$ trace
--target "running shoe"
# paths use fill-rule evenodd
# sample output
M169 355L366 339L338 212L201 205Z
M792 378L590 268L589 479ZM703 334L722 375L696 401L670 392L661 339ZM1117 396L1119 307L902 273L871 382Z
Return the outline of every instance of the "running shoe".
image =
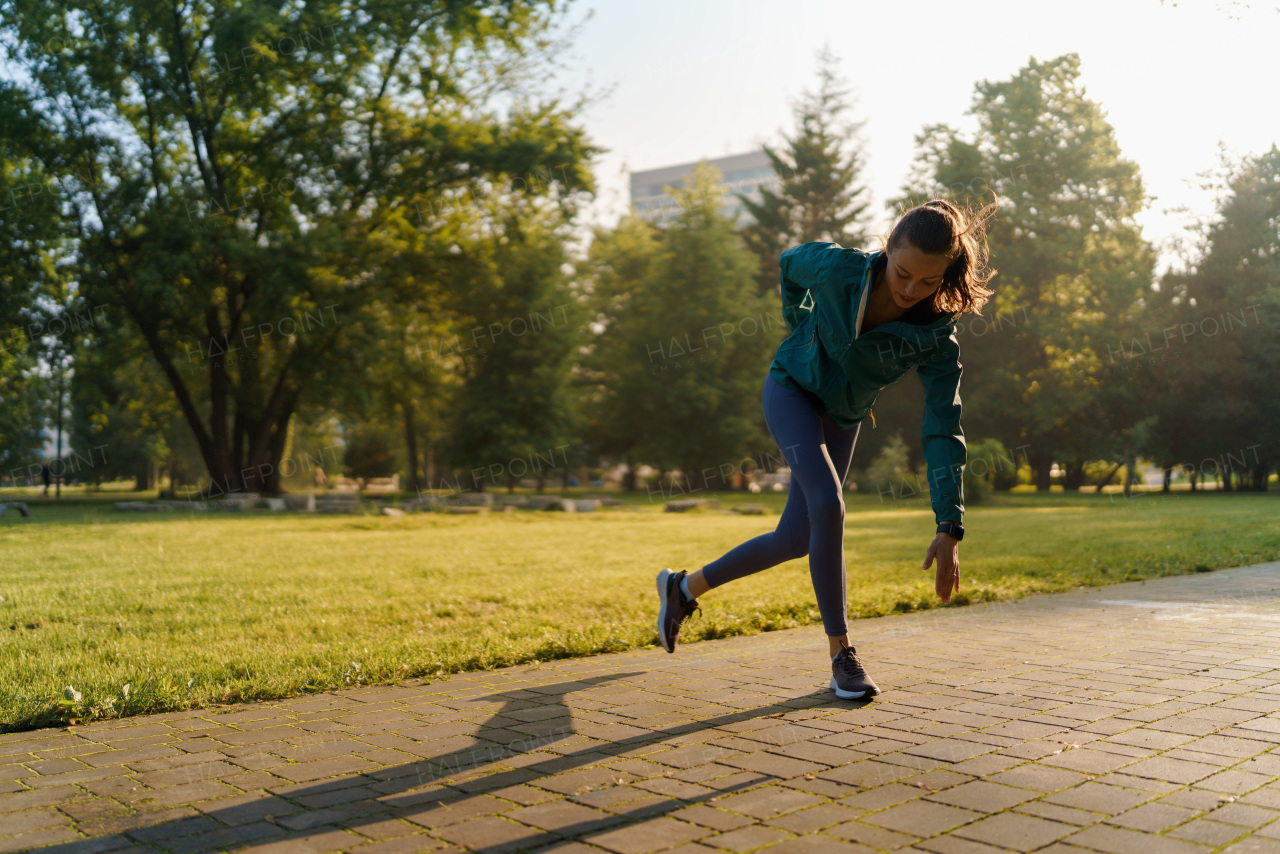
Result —
M880 689L865 671L854 647L845 645L832 661L833 674L830 685L840 699L855 699L868 698L880 693Z
M681 589L681 584L688 572L683 571L676 573L664 568L658 575L656 581L660 602L660 608L657 623L658 637L663 648L670 653L674 652L681 625L695 610L701 611L696 599L688 599Z

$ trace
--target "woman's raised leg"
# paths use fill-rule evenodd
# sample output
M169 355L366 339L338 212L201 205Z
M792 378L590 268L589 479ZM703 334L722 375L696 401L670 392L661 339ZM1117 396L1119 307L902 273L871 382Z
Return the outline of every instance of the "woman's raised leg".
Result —
M767 427L791 469L791 484L786 505L776 529L747 541L689 577L690 592L695 596L724 583L808 554L815 593L828 635L844 636L845 591L843 549L844 506L840 491L850 465L859 427L843 431L804 394L781 385L770 377L766 379L763 397Z

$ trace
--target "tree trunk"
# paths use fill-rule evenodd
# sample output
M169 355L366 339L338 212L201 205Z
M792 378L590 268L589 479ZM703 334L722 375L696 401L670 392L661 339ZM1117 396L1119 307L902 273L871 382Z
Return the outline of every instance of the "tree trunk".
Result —
M1064 478L1064 490L1078 492L1084 480L1084 462L1079 460L1066 463Z
M1251 470L1254 490L1264 492L1268 490L1268 481L1270 470L1270 464L1255 464Z
M1116 464L1113 468L1097 486L1096 494L1101 495L1105 486L1109 484L1119 470L1125 464L1121 462Z
M62 456L63 430L63 400L64 378L65 370L60 352L59 357L58 397L57 402L57 459L61 460ZM55 498L60 500L62 475L55 477ZM66 467L64 460L62 468L65 475Z
M637 477L633 454L628 452L625 458L627 469L623 479L623 489L629 493L634 493L637 489Z
M405 399L400 404L403 415L406 446L408 458L409 474L409 487L416 495L421 493L421 483L419 477L419 456L418 451L415 418L415 408L411 400Z
M1126 498L1132 497L1132 486L1134 481L1135 457L1131 444L1125 448L1125 463L1126 471L1123 488L1123 493Z
M1051 485L1051 480L1052 460L1047 457L1038 457L1035 466L1036 485L1038 491L1050 491Z
M1167 494L1171 493L1171 484L1173 465L1167 465L1163 467L1162 489L1162 493Z

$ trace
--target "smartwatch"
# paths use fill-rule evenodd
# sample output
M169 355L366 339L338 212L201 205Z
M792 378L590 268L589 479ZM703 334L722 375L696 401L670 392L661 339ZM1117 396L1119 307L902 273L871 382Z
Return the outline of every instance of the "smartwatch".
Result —
M964 531L964 527L960 524L952 522L946 522L938 524L937 533L946 533L953 537L955 540L959 541L963 539Z

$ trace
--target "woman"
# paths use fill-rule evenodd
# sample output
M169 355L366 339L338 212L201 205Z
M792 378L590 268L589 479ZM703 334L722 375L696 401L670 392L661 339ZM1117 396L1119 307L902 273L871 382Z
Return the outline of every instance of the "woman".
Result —
M841 492L862 420L870 413L878 393L916 366L926 395L922 437L937 531L927 549L922 570L937 560L935 590L945 604L959 587L958 544L964 533L961 473L967 460L958 389L961 371L954 324L963 311L978 313L993 292L984 287L995 271L987 271L986 225L996 204L971 214L940 198L905 212L895 225L881 251L867 253L830 243L808 243L786 250L780 259L783 312L791 333L779 347L764 383L763 400L766 424L791 469L790 494L776 530L751 539L692 574L664 569L656 578L660 601L658 632L663 649L673 653L681 624L697 608L700 595L733 580L808 554L812 581L833 661L831 687L840 699L868 698L880 692L848 642L843 531L845 508Z

